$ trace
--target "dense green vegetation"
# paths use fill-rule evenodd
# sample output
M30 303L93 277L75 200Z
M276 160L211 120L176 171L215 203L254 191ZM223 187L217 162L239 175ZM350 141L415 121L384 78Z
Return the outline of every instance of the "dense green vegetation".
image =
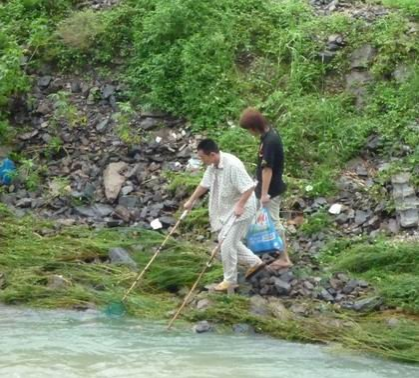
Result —
M418 243L413 241L409 242L393 242L382 240L372 243L366 243L361 241L358 243L342 241L336 242L330 245L328 249L324 251L324 258L325 262L334 264L334 269L347 271L357 275L366 279L380 289L380 293L383 297L388 305L401 308L414 313L419 313L419 282L417 278L419 274Z
M404 155L402 145L409 145L412 152L396 163L395 170L418 163L418 135L414 120L419 116L417 108L419 83L416 57L419 49L417 33L411 31L410 17L416 17L417 7L414 1L387 0L383 3L403 10L377 19L371 24L339 14L323 17L316 16L305 0L260 1L256 0L178 0L174 1L156 0L122 1L118 6L97 12L77 7L77 1L14 0L0 5L0 47L3 53L0 63L1 80L0 105L5 110L8 97L29 88L27 70L49 61L69 71L91 64L120 73L120 79L129 84L128 95L132 103L143 108L158 108L190 119L194 128L204 130L221 138L226 149L237 150L236 138L250 147L236 151L245 161L253 161L252 141L239 130L230 129L228 122L235 122L244 106L259 106L280 130L285 143L289 174L299 178L300 188L308 182L314 185L313 195L331 193L334 187L332 179L344 162L356 154L370 134L376 133L383 137L383 152L393 156ZM354 98L345 88L345 75L349 69L349 56L358 47L367 43L377 49L377 56L365 67L373 73L374 79L368 86L366 105L362 110L356 107ZM343 35L345 46L330 63L324 63L318 56L325 48L328 36L337 33ZM411 79L401 84L392 78L392 73L399 63L405 64L412 73ZM3 114L0 131L5 136L6 118Z
M53 224L29 217L16 221L2 205L0 211L0 272L6 276L6 285L0 292L0 300L9 304L25 304L44 307L83 307L90 303L103 306L121 298L138 273L126 267L106 263L109 249L113 247L124 247L130 250L139 267L143 267L163 240L162 236L158 233L131 228L115 230L92 230L85 228L68 229L63 232L56 232ZM148 308L143 302L147 299L152 307L157 307L158 298L173 308L176 302L166 293L175 292L193 283L204 262L208 259L205 249L185 243L170 242L137 290L128 300L131 313L147 315ZM48 286L49 279L54 275L61 275L69 284L59 289L54 289ZM203 282L210 282L219 278L222 270L217 265L210 269ZM164 312L162 308L158 310Z
M238 155L253 169L256 140L235 126L241 110L249 105L261 108L281 133L286 150L289 188L301 193L308 184L313 188L306 196L329 195L335 191L334 178L347 161L358 153L370 134L381 136L379 152L392 166L379 175L384 183L392 173L402 170L412 171L414 183L419 184L419 177L413 171L419 163L419 92L418 39L419 5L417 0L364 0L358 4L383 4L393 12L370 23L338 13L318 17L305 0L123 0L116 6L93 12L80 0L12 0L0 2L0 143L13 141L16 132L7 120L13 101L22 96L31 104L32 74L46 64L52 69L79 74L93 67L104 76L111 76L126 84L126 102L115 116L119 119L121 140L132 140L129 130L123 127L134 110L153 109L164 110L187 119L194 131L215 136L223 148ZM0 272L6 274L6 285L0 292L0 301L47 307L82 307L94 303L100 307L120 297L136 275L127 268L104 263L109 248L115 246L128 247L141 267L162 239L160 234L133 229L112 230L68 229L57 233L53 225L28 218L16 220L0 207ZM214 299L216 306L205 312L187 314L190 320L203 318L229 322L248 321L261 330L282 337L307 341L338 341L355 349L409 361L418 361L417 314L419 310L419 297L417 243L339 240L324 251L323 261L335 270L347 271L373 282L388 305L398 307L411 314L395 328L387 328L385 318L366 317L352 322L345 330L306 318L287 322L250 316L247 310L248 299L219 296ZM154 317L162 316L177 305L179 299L169 294L191 284L207 256L204 249L173 241L127 303L131 314ZM377 54L362 67L371 74L361 108L346 82L352 53L366 44L372 45ZM319 211L304 223L300 230L303 235L310 236L331 226L330 215ZM75 112L62 93L54 93L55 118L64 117L75 123ZM331 34L341 34L345 44L330 62L320 59ZM26 171L27 190L35 190L40 184L33 160L21 158L19 169ZM205 227L206 210L201 206L183 223L183 232ZM192 190L199 178L179 175L171 178L173 192L180 184ZM48 279L55 274L62 275L70 284L58 290L48 288ZM216 265L205 278L208 283L220 277L220 267ZM406 80L399 80L394 73L400 66L409 74ZM345 313L341 321L349 321Z

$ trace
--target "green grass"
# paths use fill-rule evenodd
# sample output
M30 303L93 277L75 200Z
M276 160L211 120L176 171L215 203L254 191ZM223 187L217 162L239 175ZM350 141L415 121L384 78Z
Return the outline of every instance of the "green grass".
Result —
M0 271L6 276L6 284L0 291L0 300L5 303L47 308L83 308L93 305L105 309L110 305L118 303L138 273L122 266L112 265L105 262L109 248L118 246L128 249L140 268L144 266L164 237L159 233L132 228L124 228L117 230L94 230L81 227L64 229L57 233L51 223L30 217L17 220L1 205L0 208ZM271 315L265 317L255 316L249 312L249 298L240 296L208 295L214 305L203 312L186 308L182 318L192 321L205 319L216 322L225 327L237 323L250 323L259 332L283 339L307 342L329 343L333 342L361 353L365 352L386 358L409 362L419 362L418 344L419 330L417 319L395 312L363 315L337 310L330 305L314 301L309 303L320 315L312 317L292 318L280 321ZM125 306L130 315L153 319L167 319L169 313L178 307L182 297L173 294L181 289L190 287L208 258L208 252L205 248L186 242L172 240L156 260L143 280L127 299ZM417 263L413 248L404 247L396 252L404 252L403 257L395 262L397 254L394 250L380 257L371 250L371 260L358 258L359 248L342 261L341 266L358 273L367 272L371 264L382 270L383 277L402 272L412 277L417 276ZM216 262L205 276L201 285L221 279L221 267ZM48 279L53 275L62 275L70 285L59 289L48 288ZM400 320L396 327L389 328L386 319L396 317Z
M416 314L419 314L419 257L418 255L419 247L417 242L403 242L380 241L373 244L366 244L362 243L353 245L348 245L333 257L334 265L334 270L344 270L364 278L375 285L379 290L380 294L388 305L395 307L399 307Z
M269 334L275 337L292 341L324 343L351 349L356 353L363 355L368 354L378 356L382 358L414 363L419 363L419 332L418 319L406 317L399 313L381 313L369 315L358 316L352 313L337 312L327 306L325 307L315 302L310 304L321 313L314 317L302 317L285 320L275 319L272 315L262 316L252 315L249 311L249 299L237 296L232 297L224 296L209 296L214 305L203 311L192 311L187 314L187 318L191 320L208 320L221 323L225 325L233 325L239 323L247 323L253 325L257 332ZM388 320L396 318L399 320L395 327L388 327Z
M134 280L138 273L125 267L112 265L105 262L108 250L113 247L123 247L129 249L140 270L148 262L155 250L163 240L163 235L155 232L140 230L134 228L117 230L93 230L85 228L69 228L55 235L45 236L40 235L53 228L51 224L29 217L16 221L0 206L1 215L0 226L0 271L6 275L6 287L0 291L0 300L10 304L22 304L45 307L75 307L93 303L100 307L122 298L125 292ZM208 257L207 250L201 247L181 242L170 241L152 266L139 286L128 299L129 311L134 314L161 316L164 312L174 308L177 302L172 293L192 284ZM71 283L68 287L56 290L48 287L48 278L53 275L61 275ZM220 278L221 272L220 265L216 264L203 279L202 284Z

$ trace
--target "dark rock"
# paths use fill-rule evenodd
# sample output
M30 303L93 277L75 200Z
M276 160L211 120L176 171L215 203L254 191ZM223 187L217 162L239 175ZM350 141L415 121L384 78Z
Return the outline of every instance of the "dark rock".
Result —
M108 119L104 119L96 125L96 129L98 132L102 132L106 130L110 124L110 120Z
M115 208L114 215L117 217L123 220L125 221L123 222L129 223L131 216L130 211L126 208L123 206L119 205Z
M383 302L381 298L379 297L368 297L370 298L366 298L356 301L353 305L353 309L356 311L363 312L367 312L372 311L379 308L382 304Z
M347 214L343 213L339 214L335 219L336 223L339 223L337 224L342 225L348 222L349 218Z
M32 199L30 198L25 198L18 200L16 203L16 207L23 208L30 208L32 205Z
M343 287L342 292L345 294L349 294L353 292L358 286L358 284L359 284L357 280L351 280Z
M88 207L84 206L78 206L74 208L74 211L78 214L86 217L95 218L102 218L107 216L111 214L114 210L111 206L102 204L97 204Z
M334 301L334 297L325 289L322 289L318 295L318 298L327 301L332 302Z
M250 325L242 323L237 323L239 324L234 324L232 328L234 333L243 334L251 334L255 333L255 329Z
M357 49L351 54L350 59L351 62L350 65L351 68L366 68L373 60L376 55L377 51L376 50L372 45L368 44L365 45Z
M124 221L119 219L110 219L106 221L106 224L109 228L118 227L122 226L124 223Z
M258 295L256 295L250 298L250 313L254 315L262 316L266 316L269 314L268 301L262 297Z
M102 92L102 98L104 99L108 99L114 94L116 89L115 86L107 84L106 84L103 89Z
M81 85L79 81L75 80L76 81L72 81L70 85L71 85L71 92L74 93L79 93L83 90L82 89Z
M285 282L278 278L276 278L275 281L274 286L276 291L278 295L283 296L285 296L289 294L291 290L291 286L289 283Z
M129 209L134 209L138 207L139 203L139 197L131 195L132 196L123 196L119 198L118 203L120 205L125 207Z
M37 83L40 88L43 89L47 88L50 84L52 80L52 77L47 75L39 78Z
M279 278L283 281L287 283L291 282L294 278L294 274L290 271L286 271L286 272L280 274Z
M335 57L337 53L334 51L327 51L327 50L318 54L318 56L320 60L323 64L327 64L332 62L332 61Z
M368 219L370 215L370 213L365 211L360 210L356 210L355 215L355 219L354 221L356 225L361 225L365 223Z
M147 117L149 118L142 119L139 124L139 127L145 130L149 130L161 124L161 120L155 118L151 118Z
M209 332L213 331L213 326L207 321L199 321L193 328L194 332L198 333L202 333Z

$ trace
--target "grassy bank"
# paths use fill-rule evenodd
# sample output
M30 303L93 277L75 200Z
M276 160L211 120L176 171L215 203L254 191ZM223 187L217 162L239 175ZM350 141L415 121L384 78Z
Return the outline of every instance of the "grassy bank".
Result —
M109 247L123 247L127 249L140 268L144 266L163 238L160 234L133 228L114 230L90 230L86 228L66 228L59 231L50 223L29 217L17 220L4 209L0 207L0 271L6 278L0 290L0 300L7 304L18 304L46 308L71 308L82 309L91 307L102 308L120 299L137 274L126 267L106 263ZM399 311L364 315L339 310L322 302L310 302L310 306L316 309L317 315L313 317L291 316L281 319L269 312L264 316L254 316L250 310L250 301L248 297L219 295L203 295L213 303L208 309L199 311L191 308L185 312L184 319L192 321L204 319L216 322L222 327L240 323L252 324L257 331L283 339L307 342L335 343L352 349L402 361L419 362L419 323L416 316L404 314ZM176 294L182 289L190 287L208 257L207 248L178 241L172 241L156 261L143 281L127 300L127 308L130 315L154 319L168 319L170 311L176 309L182 298ZM207 273L201 285L221 278L221 267L216 263ZM68 283L55 289L48 284L54 275L60 275ZM388 326L388 319L397 318L397 325L393 327ZM385 268L380 273L385 274Z

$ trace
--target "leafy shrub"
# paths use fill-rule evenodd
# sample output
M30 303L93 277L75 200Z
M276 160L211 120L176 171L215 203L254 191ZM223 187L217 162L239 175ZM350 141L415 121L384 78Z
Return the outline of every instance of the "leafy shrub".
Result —
M63 42L70 47L85 51L91 47L98 35L104 31L104 25L101 18L101 14L99 12L95 12L91 10L85 10L73 13L70 17L65 19L58 25L57 32L59 36L63 41Z

